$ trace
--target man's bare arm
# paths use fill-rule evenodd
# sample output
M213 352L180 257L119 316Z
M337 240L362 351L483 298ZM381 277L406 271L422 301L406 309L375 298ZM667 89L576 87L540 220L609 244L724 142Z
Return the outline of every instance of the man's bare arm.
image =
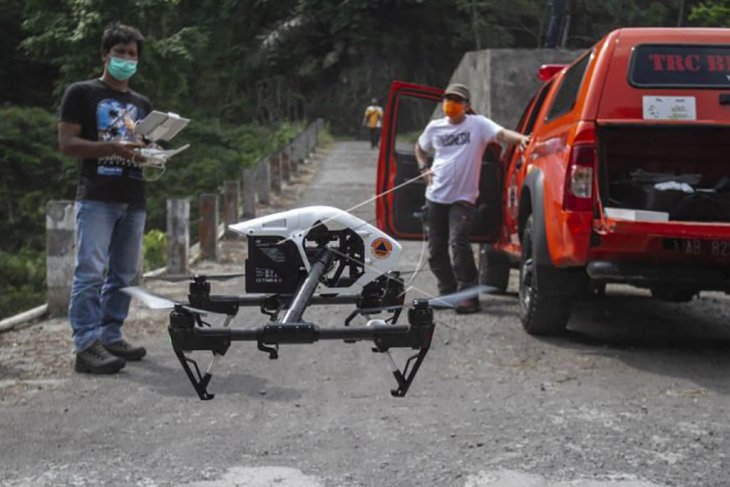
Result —
M115 142L92 141L84 139L80 136L81 132L81 125L61 121L58 125L58 142L59 148L63 154L74 157L90 159L117 156L134 161L137 154L132 150L136 147L142 147L142 144L123 144Z
M501 143L504 143L512 145L517 145L522 151L526 148L530 140L529 136L521 134L517 132L507 129L503 129L496 135L496 140Z
M426 167L428 163L428 156L427 152L422 149L418 143L416 143L415 146L415 156L418 163L419 167Z
M424 180L428 186L429 184L430 186L432 178L430 170L428 167L428 156L427 152L422 149L417 142L415 145L415 155L418 165L420 171L423 175Z

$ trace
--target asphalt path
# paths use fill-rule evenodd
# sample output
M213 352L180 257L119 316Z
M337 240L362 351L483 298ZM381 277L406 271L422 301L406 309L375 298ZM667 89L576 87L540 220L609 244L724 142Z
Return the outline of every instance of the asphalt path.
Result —
M449 310L437 311L434 344L406 399L390 397L394 381L384 357L364 343L321 342L313 345L281 346L279 360L270 360L251 343L233 343L209 387L217 394L213 401L200 402L177 363L164 330L166 317L134 305L130 327L149 351L149 357L108 378L66 373L0 401L0 484L12 486L64 486L68 485L240 487L265 486L525 486L574 487L724 486L730 484L728 409L730 348L728 296L711 292L686 305L656 302L644 291L609 285L606 297L576 303L567 337L540 340L524 333L518 319L514 274L507 296L481 296L482 312L462 317ZM365 142L338 142L330 151L296 206L329 205L349 210L367 222L374 219L374 204L357 205L373 197L377 153ZM410 283L409 298L433 294L436 286L422 259L423 244L406 241L399 269L418 272ZM352 308L347 306L319 306L308 309L304 318L323 327L340 326ZM265 317L249 307L240 312L232 327L264 325ZM202 271L240 271L243 262L203 263ZM214 284L215 293L243 292L242 281ZM34 336L42 344L45 335L68 325L59 321L47 324ZM185 285L169 284L156 290L183 297ZM3 366L0 351L0 375L17 373ZM401 365L409 353L393 353Z

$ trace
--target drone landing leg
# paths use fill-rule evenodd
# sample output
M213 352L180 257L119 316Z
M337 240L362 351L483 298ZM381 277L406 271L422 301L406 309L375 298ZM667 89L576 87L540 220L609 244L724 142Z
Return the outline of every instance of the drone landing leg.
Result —
M398 389L391 389L391 395L395 397L405 397L409 388L413 381L428 351L428 348L422 348L417 354L410 357L407 361L403 371L400 371L388 351L387 354L391 364L391 370L398 384ZM409 367L415 358L415 361L409 372Z
M190 380L196 392L199 396L201 400L209 400L214 398L214 394L207 393L207 386L212 377L211 372L206 372L203 376L201 373L195 361L185 356L185 354L181 351L174 351L179 360L186 374ZM195 375L189 365L192 364L195 370Z
M427 300L417 300L408 312L408 318L410 326L408 333L403 335L383 337L374 340L375 346L372 351L386 354L389 360L392 372L398 384L398 388L390 390L393 397L404 397L413 381L423 361L429 350L434 330L433 311ZM398 368L393 359L389 349L395 347L418 349L418 353L410 357L406 362L403 371Z
M230 337L231 331L227 326L231 320L226 319L226 328L208 329L208 333L203 336L198 336L196 332L201 332L203 328L196 328L195 323L200 321L200 315L178 306L170 313L170 324L168 328L174 352L191 383L201 400L210 400L215 396L207 392L207 388L212 376L212 369L217 363L219 357L225 355L230 345ZM186 356L184 352L194 350L210 350L213 354L213 358L205 373L201 373L196 361Z

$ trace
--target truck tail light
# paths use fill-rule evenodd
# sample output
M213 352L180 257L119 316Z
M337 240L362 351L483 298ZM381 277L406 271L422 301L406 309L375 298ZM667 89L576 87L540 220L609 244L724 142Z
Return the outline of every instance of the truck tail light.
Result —
M567 171L563 202L563 209L571 211L592 211L593 207L593 177L596 160L596 148L594 144L579 144L572 147Z

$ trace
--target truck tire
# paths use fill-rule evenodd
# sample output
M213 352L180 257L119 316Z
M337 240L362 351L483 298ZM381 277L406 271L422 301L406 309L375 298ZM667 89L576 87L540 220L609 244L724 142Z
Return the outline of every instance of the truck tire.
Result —
M495 288L500 292L504 293L507 289L509 281L510 269L510 265L507 256L502 253L494 251L489 245L482 245L480 249L479 272L479 278L480 284Z
M570 316L572 302L570 297L551 294L547 295L540 289L538 275L538 266L534 265L535 258L533 216L527 219L523 232L519 279L520 318L523 326L527 333L533 335L559 335L564 333Z
M691 301L698 292L697 290L678 289L660 288L656 287L651 289L652 297L656 299L669 302L682 303Z

